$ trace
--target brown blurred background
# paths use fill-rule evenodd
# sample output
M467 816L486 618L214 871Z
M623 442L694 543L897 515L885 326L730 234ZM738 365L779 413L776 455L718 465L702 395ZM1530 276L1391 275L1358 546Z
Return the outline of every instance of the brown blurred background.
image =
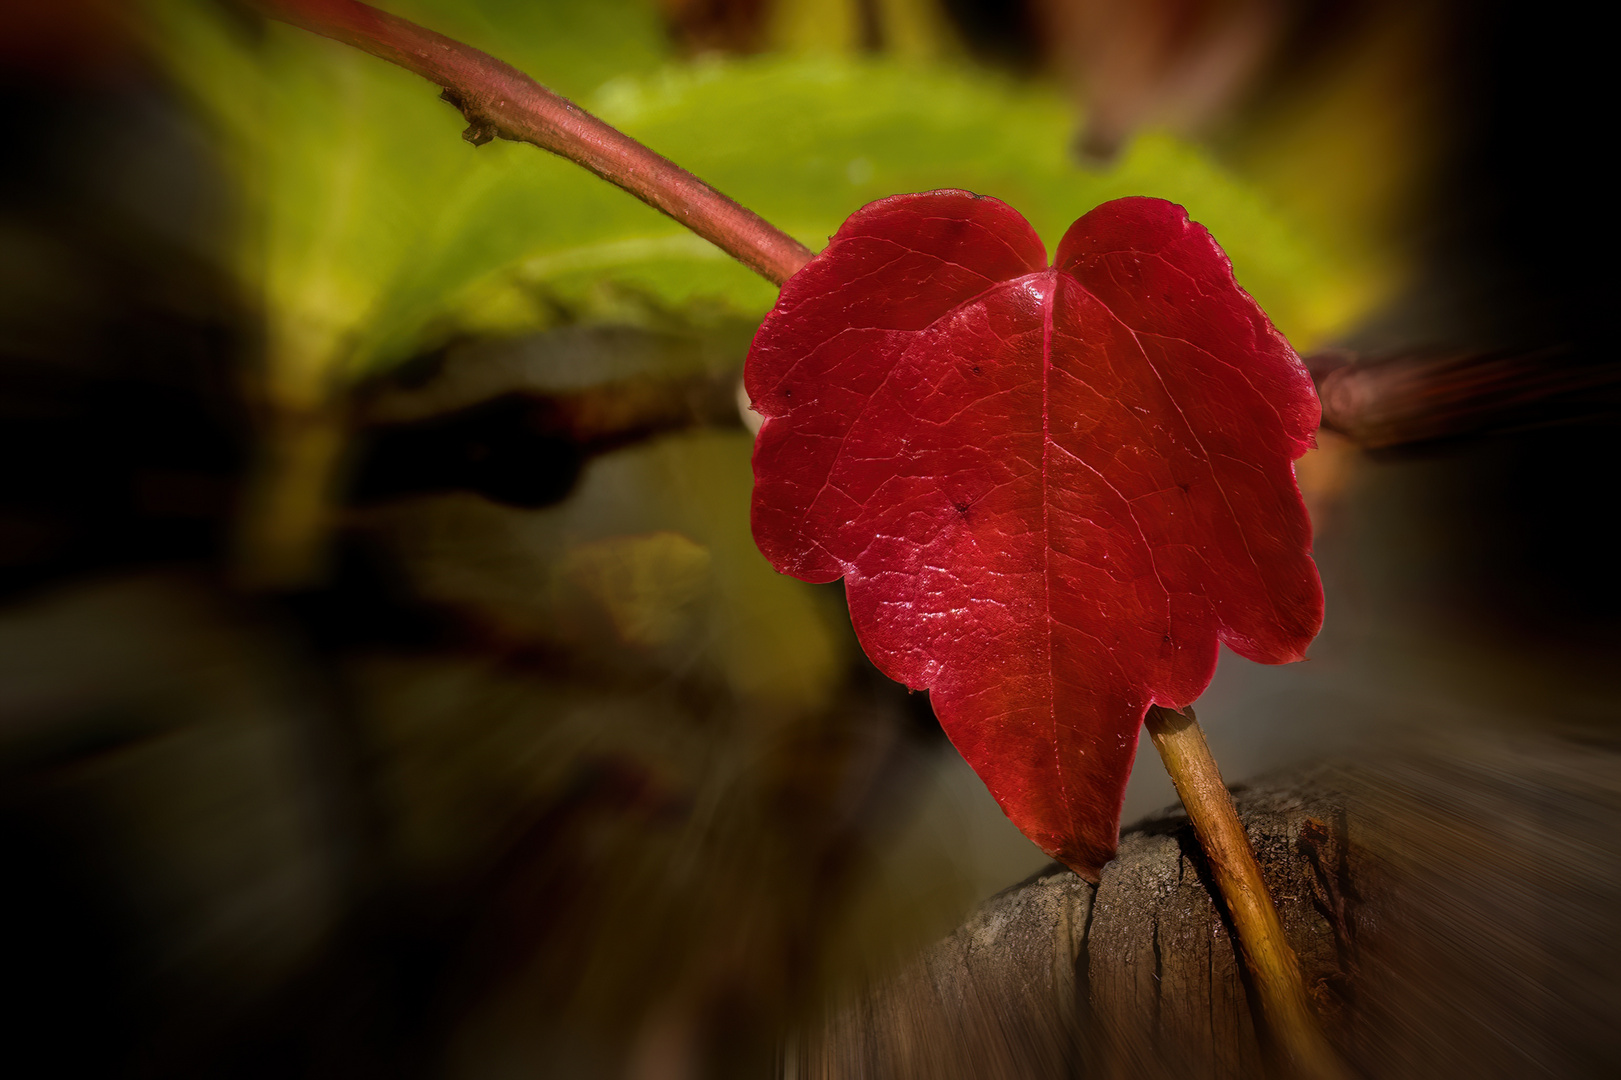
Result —
M329 574L291 591L235 585L229 550L256 429L244 376L264 347L254 306L222 270L236 206L205 130L141 45L140 8L112 0L0 5L5 165L0 176L0 956L0 1071L13 1076L677 1077L770 1075L788 1033L837 992L891 969L1046 861L1003 818L935 726L925 700L877 676L850 641L837 587L813 592L792 617L825 629L808 681L784 686L747 655L714 660L716 562L733 555L688 537L746 502L748 478L717 450L712 477L679 475L664 448L745 438L733 395L749 324L591 319L515 340L464 341L363 386L352 414L355 447ZM1169 130L1204 147L1298 213L1400 254L1393 301L1313 357L1330 429L1300 471L1316 523L1330 619L1309 663L1282 670L1224 663L1200 710L1230 781L1428 731L1498 728L1614 739L1621 680L1621 571L1607 519L1616 476L1615 221L1599 159L1609 125L1607 38L1569 3L1342 0L659 0L670 58L771 52L793 19L846 35L841 47L878 55L904 47L893 11L935 27L943 63L989 68L1070 94L1086 115L1066 150L1080 165L1107 166L1141 130ZM1151 755L1128 793L1127 821L1175 800ZM560 548L563 520L610 520L615 539ZM679 380L636 375L645 356L693 358ZM633 374L593 386L558 373L594 366Z

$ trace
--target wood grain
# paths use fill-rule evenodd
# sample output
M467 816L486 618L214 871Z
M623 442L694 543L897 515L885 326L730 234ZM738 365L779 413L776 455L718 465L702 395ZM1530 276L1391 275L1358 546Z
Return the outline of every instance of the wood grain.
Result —
M1328 1037L1358 1073L1375 1078L1609 1076L1621 1060L1621 746L1610 738L1498 733L1475 735L1362 763L1303 771L1234 794L1238 809ZM990 900L966 926L891 981L847 998L796 1040L784 1076L828 1078L994 1077L1231 1078L1284 1074L1263 1053L1248 985L1192 829L1177 807L1129 829L1096 888L1057 867Z

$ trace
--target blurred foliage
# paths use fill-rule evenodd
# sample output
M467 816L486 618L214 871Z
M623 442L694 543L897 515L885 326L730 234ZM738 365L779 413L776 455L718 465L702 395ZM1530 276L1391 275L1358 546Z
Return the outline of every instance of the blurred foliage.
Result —
M385 506L371 512L368 529L386 540L418 590L431 601L466 613L504 640L541 645L605 669L609 681L681 679L757 713L787 719L815 714L829 706L854 650L848 626L831 595L775 573L754 548L748 522L750 475L746 432L702 431L654 440L601 458L585 471L570 498L550 508L520 513L471 496L455 495Z
M150 0L154 38L177 77L219 125L244 194L241 276L264 298L271 393L288 404L318 400L362 376L466 331L512 333L547 325L558 298L587 305L604 282L644 292L667 307L759 317L774 299L774 288L677 224L564 160L500 141L476 150L456 137L463 121L418 78L353 50L280 25L250 28L205 0ZM811 4L783 5L775 40L793 49L761 58L667 63L653 6L628 0L483 1L469 4L432 0L389 7L504 57L663 153L815 247L863 202L894 192L953 186L995 195L1020 208L1052 244L1072 219L1102 200L1130 194L1152 194L1181 202L1218 237L1233 258L1238 275L1297 344L1306 348L1367 310L1371 286L1353 267L1338 264L1254 190L1195 147L1163 136L1146 136L1107 171L1083 171L1067 157L1072 112L1057 93L957 66L908 61L937 53L921 14L887 60L854 56L834 25L823 42L793 29L816 24Z
M878 51L909 61L941 61L963 52L943 5L936 0L865 0L859 4L825 0L778 0L769 7L768 42L774 50L793 52L833 51L837 52Z
M1431 242L1439 217L1456 212L1451 194L1438 192L1434 183L1447 156L1456 152L1461 127L1451 116L1442 83L1448 60L1441 4L1382 5L1369 3L1360 20L1325 42L1299 43L1289 67L1221 139L1223 156L1294 221L1301 223L1347 278L1359 282L1364 292L1356 322L1412 290L1423 246Z

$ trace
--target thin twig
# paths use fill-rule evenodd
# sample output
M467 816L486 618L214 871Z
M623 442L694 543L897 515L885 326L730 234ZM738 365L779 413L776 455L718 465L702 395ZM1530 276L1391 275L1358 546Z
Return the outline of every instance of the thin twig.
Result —
M658 154L547 89L513 67L482 52L356 0L251 0L255 7L268 16L352 46L411 71L442 87L446 99L459 108L470 123L463 137L477 145L496 137L529 143L572 160L673 218L776 284L782 284L814 255L797 240Z
M1350 1074L1324 1036L1306 992L1299 966L1230 796L1191 709L1178 713L1157 706L1150 708L1145 723L1193 825L1231 919L1270 1034L1295 1076L1312 1080L1341 1080Z

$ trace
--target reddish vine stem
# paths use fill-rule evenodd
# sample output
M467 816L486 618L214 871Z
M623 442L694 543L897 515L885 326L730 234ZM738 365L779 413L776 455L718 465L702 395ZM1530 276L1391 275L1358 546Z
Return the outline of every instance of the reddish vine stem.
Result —
M1208 860L1215 883L1226 906L1271 1038L1287 1064L1289 1074L1302 1080L1344 1080L1349 1074L1322 1032L1305 987L1300 968L1243 827L1191 708L1179 713L1156 706L1150 708L1144 723L1173 781Z
M461 110L469 123L463 137L477 146L496 137L531 144L572 160L664 213L779 286L813 257L810 248L660 155L539 84L510 65L469 46L355 0L252 0L257 9L270 17L344 43L412 71L443 88L445 98Z

